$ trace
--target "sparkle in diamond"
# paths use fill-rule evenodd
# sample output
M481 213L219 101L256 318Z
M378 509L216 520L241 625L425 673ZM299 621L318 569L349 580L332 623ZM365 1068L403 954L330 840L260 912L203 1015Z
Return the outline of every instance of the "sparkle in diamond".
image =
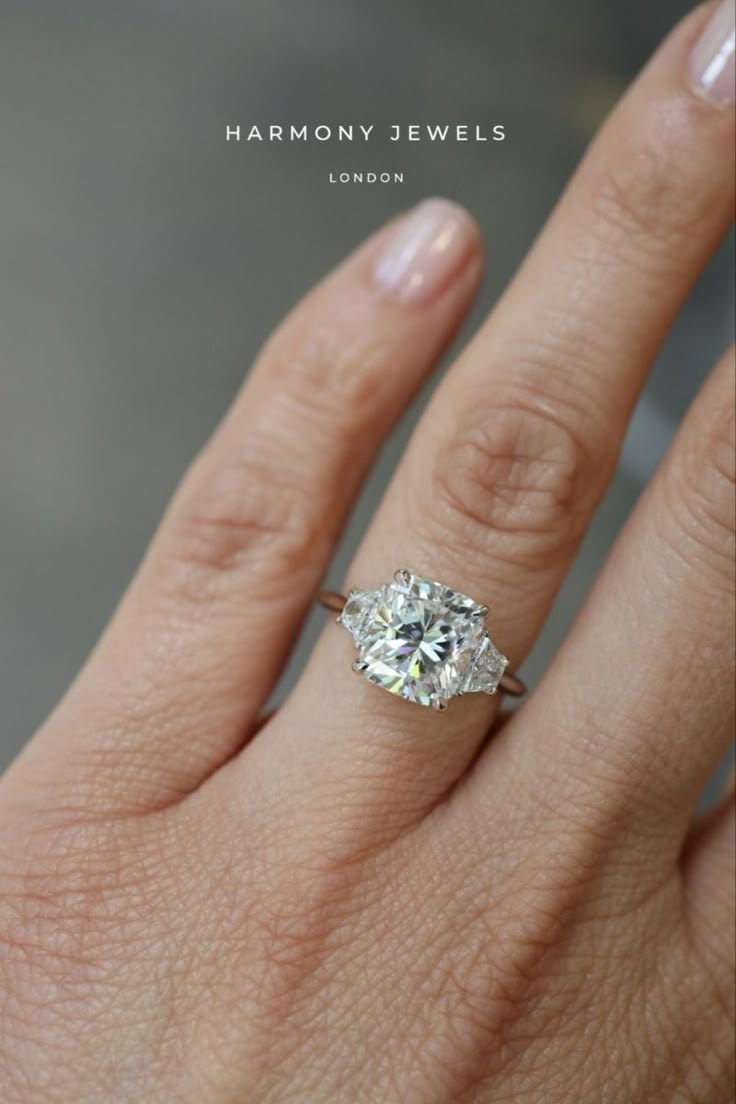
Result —
M340 620L353 635L364 668L363 673L371 682L396 695L425 706L434 705L469 690L494 691L506 663L491 643L483 622L483 609L469 598L435 582L416 575L410 575L376 591L351 594Z

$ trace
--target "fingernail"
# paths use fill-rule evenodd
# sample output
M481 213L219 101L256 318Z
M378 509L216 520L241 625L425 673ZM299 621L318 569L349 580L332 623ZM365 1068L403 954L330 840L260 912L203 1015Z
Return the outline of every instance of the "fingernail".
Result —
M690 55L690 77L697 90L705 97L719 105L733 104L736 100L736 69L734 59L736 40L736 5L733 0L723 0L703 30Z
M477 243L477 231L471 218L460 206L443 199L430 199L421 203L401 220L390 235L375 263L374 276L379 285L399 300L410 302L426 302L443 290L460 270Z

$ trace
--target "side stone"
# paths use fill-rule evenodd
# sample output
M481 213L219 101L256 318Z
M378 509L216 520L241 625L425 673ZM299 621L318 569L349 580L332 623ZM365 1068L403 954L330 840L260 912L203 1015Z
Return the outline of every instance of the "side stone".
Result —
M351 591L343 609L337 620L338 624L347 629L353 637L356 647L359 646L361 636L366 624L372 617L383 596L384 587L377 590L363 591Z
M476 692L482 692L488 694L494 694L497 690L501 678L508 663L507 658L498 651L493 644L489 635L486 635L477 653L468 678L463 688L463 693Z

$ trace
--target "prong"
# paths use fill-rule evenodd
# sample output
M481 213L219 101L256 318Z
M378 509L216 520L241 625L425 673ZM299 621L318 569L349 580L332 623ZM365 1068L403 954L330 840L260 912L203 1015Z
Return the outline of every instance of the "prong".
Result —
M436 711L442 712L447 711L449 706L447 700L441 699L435 699L432 703L432 708Z
M368 665L366 662L360 659L356 659L352 664L352 671L358 674L363 673L367 669Z
M477 615L479 619L484 620L488 617L490 611L488 605L483 605L478 608Z
M401 584L406 585L410 582L411 574L408 570L403 568L399 569L395 572L394 578L396 582Z

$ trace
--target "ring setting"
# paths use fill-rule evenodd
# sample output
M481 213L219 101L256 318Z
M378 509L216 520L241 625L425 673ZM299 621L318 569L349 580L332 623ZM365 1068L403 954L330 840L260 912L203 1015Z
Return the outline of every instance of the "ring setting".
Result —
M320 595L323 606L340 613L336 622L351 634L358 655L352 669L378 687L415 704L444 711L452 698L474 692L494 694L499 688L511 694L524 693L523 684L513 676L505 674L508 661L495 646L486 625L488 607L440 582L400 569L395 573L393 581L371 590L352 589L347 597L330 592Z

